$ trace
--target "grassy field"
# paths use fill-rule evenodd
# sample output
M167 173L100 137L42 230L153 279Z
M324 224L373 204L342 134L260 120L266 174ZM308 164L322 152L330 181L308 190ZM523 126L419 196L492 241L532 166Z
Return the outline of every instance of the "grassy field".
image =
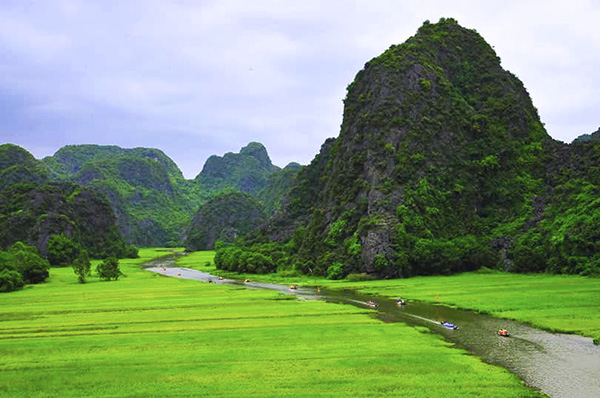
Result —
M302 301L270 291L253 290L160 276L140 269L139 264L164 252L141 250L142 259L121 261L121 267L126 276L115 282L99 282L95 277L82 286L70 268L52 269L48 283L0 295L0 397L311 397L349 396L358 397L530 397L540 395L523 386L520 380L503 369L485 364L424 330L397 324L384 324L369 316L369 310L315 301ZM208 253L190 256L183 261L197 261Z
M577 334L594 338L595 343L600 344L600 278L594 278L566 275L555 275L537 274L533 275L494 273L489 274L465 273L460 275L372 281L364 282L332 281L321 278L314 278L303 276L296 278L288 278L275 275L248 275L249 278L276 283L295 283L353 289L370 294L442 303L446 305L483 312L502 318L518 320L546 330ZM177 262L183 266L204 270L208 272L218 272L214 266L205 264L214 256L214 252L196 252Z
M498 317L517 320L552 331L558 331L578 334L594 338L596 343L600 343L600 279L576 276L556 275L486 274L467 273L459 275L441 277L420 277L401 280L386 280L357 283L344 283L345 286L368 293L443 303L458 307L484 312Z

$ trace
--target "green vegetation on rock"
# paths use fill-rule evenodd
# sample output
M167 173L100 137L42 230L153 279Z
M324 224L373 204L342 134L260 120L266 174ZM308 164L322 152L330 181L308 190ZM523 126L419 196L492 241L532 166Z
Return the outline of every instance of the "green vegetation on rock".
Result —
M84 145L71 145L63 147L52 156L43 159L52 179L73 182L91 188L107 196L117 217L120 231L127 242L141 246L167 245L172 246L184 244L190 221L200 204L223 192L242 191L259 197L269 211L274 211L281 205L284 196L299 165L293 164L282 170L272 164L266 150L262 144L254 142L241 149L239 154L227 153L224 157L212 156L207 160L202 171L195 180L185 180L180 170L171 159L158 149L142 148L127 149L116 146Z
M77 248L85 249L94 257L121 256L126 255L127 249L118 230L115 216L105 197L96 191L68 182L48 182L46 167L25 150L12 144L0 145L0 175L8 177L0 187L0 248L7 248L16 242L24 242L35 247L44 257L48 255L48 244L54 236L60 235L72 242ZM53 255L59 253L55 250L50 257L54 263Z
M121 233L128 242L141 246L162 245L176 245L182 243L189 220L201 200L200 188L191 181L186 181L176 164L160 150L147 148L124 149L117 146L83 145L70 145L62 148L52 156L43 159L54 179L72 181L102 193L108 198L116 215Z
M257 197L261 203L267 214L273 214L282 208L284 204L284 200L289 191L294 185L296 175L298 174L302 167L300 164L293 162L284 167L283 169L274 171L267 181L266 185L262 190L258 192Z
M299 172L284 203L283 212L270 221L269 228L238 244L242 252L258 252L273 259L275 269L304 272L337 278L352 273L365 273L381 277L404 277L416 275L447 274L477 269L482 266L520 272L600 273L596 228L600 215L597 211L598 185L598 143L566 145L552 140L547 134L527 92L519 79L501 67L499 57L476 31L460 27L455 20L442 18L437 24L426 23L405 43L392 46L381 55L368 62L349 86L344 108L344 118L339 137L327 141L311 164Z
M231 192L216 196L201 206L197 214L193 217L186 244L190 250L210 250L214 248L217 241L231 242L255 229L264 222L266 218L260 203L246 193L240 192Z
M246 192L253 195L257 195L267 185L268 181L272 174L280 169L272 164L266 149L261 143L255 142L251 142L238 153L227 152L223 157L215 155L208 158L202 170L195 180L200 185L203 192L216 193L229 190Z

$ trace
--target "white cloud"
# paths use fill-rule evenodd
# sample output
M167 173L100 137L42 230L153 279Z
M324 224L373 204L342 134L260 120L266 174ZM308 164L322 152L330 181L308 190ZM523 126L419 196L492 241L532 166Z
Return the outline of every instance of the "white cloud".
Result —
M595 26L600 17L600 5L591 0L553 1L517 0L502 2L424 0L418 3L389 0L326 1L306 0L301 2L226 0L202 1L108 1L62 0L34 3L6 0L0 6L0 97L15 111L5 112L0 120L0 133L12 138L20 128L23 145L32 150L72 142L97 142L166 148L189 177L198 172L208 154L236 151L250 141L263 141L276 163L282 166L295 159L307 164L317 152L325 138L338 135L342 117L342 100L348 84L368 60L413 35L424 20L436 21L441 17L455 17L463 26L475 29L494 47L506 67L523 80L552 136L566 140L599 127L600 87L600 30ZM174 142L186 142L181 148L174 148Z

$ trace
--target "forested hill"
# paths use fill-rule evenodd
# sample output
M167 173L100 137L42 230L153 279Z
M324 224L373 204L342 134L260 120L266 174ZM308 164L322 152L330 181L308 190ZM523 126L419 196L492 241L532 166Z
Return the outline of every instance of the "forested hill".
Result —
M92 188L106 195L117 217L120 230L128 242L142 246L178 245L183 242L187 226L191 217L201 200L201 194L198 187L190 181L185 180L180 170L174 162L159 149L141 148L126 149L115 146L85 145L70 145L60 149L53 156L42 159L48 167L51 179L71 181Z
M19 241L35 246L44 256L47 251L48 242L53 236L62 234L75 241L93 257L124 256L127 249L117 227L115 216L104 196L94 191L69 182L52 182L48 180L46 167L23 148L10 144L0 145L0 250L5 249Z
M100 162L120 157L145 158L161 164L168 175L175 178L183 178L181 171L174 162L159 149L149 148L122 148L117 146L85 145L68 145L61 148L52 156L47 157L42 160L48 167L52 177L57 178L68 178L79 172L87 164Z
M259 202L247 193L239 192L229 192L216 196L202 205L197 214L193 217L185 246L193 250L213 250L217 241L234 242L237 238L247 234L261 225L266 219L263 208Z
M600 222L597 143L567 145L552 140L546 132L528 93L520 80L501 66L499 57L476 31L464 28L452 19L441 19L436 25L427 22L403 44L395 45L367 63L348 87L340 136L325 143L314 161L299 173L294 187L285 201L285 211L246 244L245 249L269 256L279 269L291 268L305 272L338 277L354 271L390 277L458 272L485 266L512 271L551 271L589 274L599 272L600 254L600 234L594 226ZM273 239L281 241L280 246L269 243Z

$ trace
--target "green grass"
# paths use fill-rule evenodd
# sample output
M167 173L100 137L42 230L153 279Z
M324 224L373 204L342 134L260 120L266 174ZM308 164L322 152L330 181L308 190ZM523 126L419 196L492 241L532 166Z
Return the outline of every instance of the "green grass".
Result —
M578 334L594 338L597 344L600 340L600 278L592 278L577 276L537 274L488 274L467 273L453 276L418 277L401 280L383 280L367 282L343 283L345 287L354 288L366 293L443 303L449 305L479 311L503 318L518 320L547 330Z
M567 275L493 273L488 274L475 272L449 276L416 277L405 279L382 280L362 282L332 281L323 278L301 277L282 277L276 274L266 275L242 275L257 280L279 283L295 283L353 289L370 294L433 302L486 313L501 318L512 319L551 331L577 334L593 338L596 343L600 343L600 278L595 278ZM195 252L185 259L186 267L219 273L213 265L207 266L203 264L210 259L212 252ZM194 260L202 257L202 263Z
M370 310L316 301L302 301L270 291L257 290L164 277L139 268L140 264L165 252L143 249L141 259L120 261L125 276L114 282L100 282L94 276L85 284L79 284L71 268L54 268L47 283L0 295L0 396L5 397L282 397L383 397L388 396L425 397L533 397L539 394L523 386L519 379L503 369L486 364L445 342L425 329L382 323L369 316ZM200 253L182 259L182 263L203 259L210 260L210 253Z

